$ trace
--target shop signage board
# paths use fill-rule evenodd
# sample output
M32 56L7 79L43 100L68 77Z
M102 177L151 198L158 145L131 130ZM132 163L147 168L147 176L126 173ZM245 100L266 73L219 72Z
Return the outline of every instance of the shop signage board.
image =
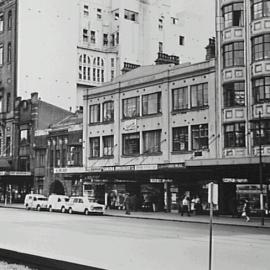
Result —
M115 166L115 171L134 171L135 169L135 165L125 165L121 166Z
M224 178L221 180L225 183L248 183L248 179L231 178Z
M138 164L140 165L135 165L135 170L157 170L158 166L157 164Z
M115 169L115 167L113 166L106 166L102 168L102 171L106 172L107 171L114 171Z
M31 172L17 171L2 171L1 170L0 175L5 176L3 175L18 176L31 176Z
M136 131L137 124L136 123L136 119L130 119L132 120L128 120L124 121L123 125L124 125L123 127L125 131Z
M171 179L150 179L150 183L171 183L174 181Z
M170 169L183 168L185 167L185 163L169 163L167 164L158 164L158 169Z
M64 167L60 168L54 168L54 173L56 174L71 173L82 173L86 172L85 167Z

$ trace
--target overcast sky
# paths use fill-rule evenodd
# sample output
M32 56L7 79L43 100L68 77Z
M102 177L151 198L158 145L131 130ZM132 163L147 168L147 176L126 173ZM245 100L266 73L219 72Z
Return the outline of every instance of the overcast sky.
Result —
M209 38L215 36L215 0L171 0L172 5L174 13L180 13L180 24L182 25L185 32L186 38L191 39L196 49L197 50L191 55L189 60L192 62L200 61L204 59L205 54L205 50L204 48L207 44Z

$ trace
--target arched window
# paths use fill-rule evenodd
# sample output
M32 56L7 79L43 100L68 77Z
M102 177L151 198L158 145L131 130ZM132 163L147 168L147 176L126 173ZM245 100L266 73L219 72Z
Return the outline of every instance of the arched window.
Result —
M105 60L101 59L101 64L102 68L104 65L104 61Z
M80 55L79 58L79 63L82 63L82 55Z
M81 54L79 57L79 72L78 74L79 80L90 81L91 79L91 71L90 67L91 61L90 56L89 56L86 54Z
M87 61L90 66L90 61L91 63L90 58L88 55L87 59L89 59Z
M96 65L96 58L94 58L93 63L93 65Z

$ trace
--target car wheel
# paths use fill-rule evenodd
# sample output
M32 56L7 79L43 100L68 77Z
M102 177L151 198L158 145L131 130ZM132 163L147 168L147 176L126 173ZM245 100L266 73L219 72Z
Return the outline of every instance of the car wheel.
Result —
M30 210L30 206L29 208L28 204L26 204L26 210Z
M65 213L65 207L62 207L61 210L62 213Z
M41 209L40 205L37 206L37 211L40 211Z
M49 212L53 212L52 206L49 207Z
M72 214L73 210L72 212L72 208L69 208L68 212L70 213L68 214Z
M89 210L87 209L85 209L84 213L85 215L89 215Z

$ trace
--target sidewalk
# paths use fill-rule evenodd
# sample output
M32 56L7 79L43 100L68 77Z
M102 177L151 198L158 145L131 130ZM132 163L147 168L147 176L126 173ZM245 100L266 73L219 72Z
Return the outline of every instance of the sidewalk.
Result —
M186 216L187 215L182 216L178 213L153 212L142 212L138 211L133 213L132 211L130 215L126 215L124 210L113 210L109 209L105 211L105 215L108 216L126 218L130 218L160 220L178 222L200 223L205 224L209 224L209 216L205 215L191 215L190 217ZM270 217L265 217L264 222L264 226L261 225L261 217L251 217L250 222L246 222L244 218L233 218L229 216L213 216L213 223L217 225L243 226L246 227L270 228ZM0 207L9 208L20 209L24 209L24 204L6 204L0 203Z

